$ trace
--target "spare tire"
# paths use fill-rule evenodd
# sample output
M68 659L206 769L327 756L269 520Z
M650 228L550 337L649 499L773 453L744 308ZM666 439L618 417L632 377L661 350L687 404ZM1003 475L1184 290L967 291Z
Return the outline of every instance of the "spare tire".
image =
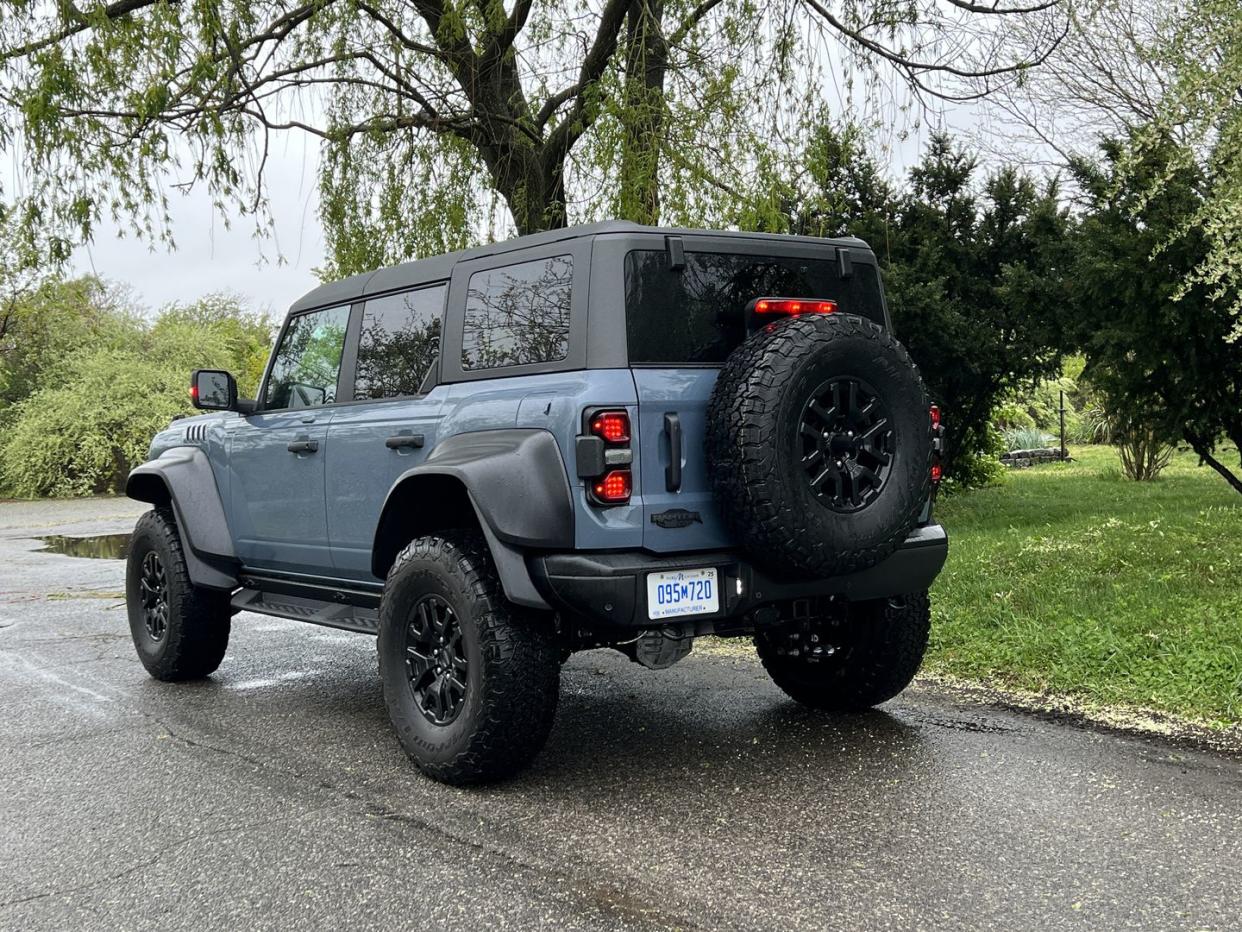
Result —
M723 365L708 408L706 453L716 501L729 532L757 563L776 573L816 578L853 572L872 566L893 552L912 529L931 491L932 441L928 398L916 366L900 343L882 327L856 316L834 314L794 316L764 327L735 350Z

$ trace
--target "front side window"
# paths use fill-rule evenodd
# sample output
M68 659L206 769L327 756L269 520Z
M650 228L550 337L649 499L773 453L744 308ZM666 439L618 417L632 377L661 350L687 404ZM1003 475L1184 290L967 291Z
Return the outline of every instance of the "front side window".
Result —
M485 369L564 360L568 354L573 267L571 256L564 255L478 272L470 277L466 300L462 356L462 369Z
M439 351L446 285L435 286L368 300L363 308L354 391L354 400L378 399L418 394L425 378L434 364Z
M350 310L347 305L298 315L290 320L275 354L264 396L264 408L271 409L308 408L335 402L337 384L346 329Z

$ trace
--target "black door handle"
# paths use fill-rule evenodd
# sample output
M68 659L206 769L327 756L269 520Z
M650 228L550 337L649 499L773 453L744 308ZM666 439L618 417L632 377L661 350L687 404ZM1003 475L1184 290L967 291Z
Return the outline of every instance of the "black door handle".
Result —
M679 491L682 483L682 432L679 415L675 413L665 413L664 418L664 428L669 440L670 461L666 469L666 490L672 492Z
M385 443L387 447L391 449L412 448L421 448L424 444L424 436L421 434L405 433L399 433L386 439Z
M290 452L297 453L312 453L317 451L319 446L318 441L303 437L294 440L288 443L287 448Z

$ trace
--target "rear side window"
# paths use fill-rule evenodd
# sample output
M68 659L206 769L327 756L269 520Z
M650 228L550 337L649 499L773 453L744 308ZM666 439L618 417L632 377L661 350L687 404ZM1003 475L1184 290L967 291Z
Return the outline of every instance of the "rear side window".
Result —
M462 355L462 369L486 369L564 360L568 353L573 270L572 256L564 255L477 272L470 277L465 308Z
M354 400L378 399L417 394L438 354L447 285L442 285L371 299L364 304L359 340L354 393Z
M270 409L304 408L315 407L335 402L344 338L350 310L348 305L298 315L290 319L274 357L264 395L264 407Z
M823 298L837 301L842 312L862 315L883 324L884 318L878 278L874 265L854 263L852 276L842 279L835 255L822 259L768 255L700 252L686 252L684 269L672 271L664 250L633 250L627 255L625 273L628 349L630 364L720 364L746 337L745 306L757 297Z

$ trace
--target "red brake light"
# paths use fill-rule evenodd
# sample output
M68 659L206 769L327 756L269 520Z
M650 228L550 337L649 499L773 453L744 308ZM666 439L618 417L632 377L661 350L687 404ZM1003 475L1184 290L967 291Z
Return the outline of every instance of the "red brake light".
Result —
M198 388L197 384L192 384L189 389L189 393L192 401L197 401L198 397Z
M756 314L775 315L789 315L794 316L807 313L828 314L837 312L838 306L836 302L831 300L811 299L799 299L764 297L756 300L753 304L753 309Z
M590 432L610 443L618 443L630 441L630 421L627 413L623 411L608 411L595 414L592 418L590 424Z
M616 469L610 471L594 483L593 490L595 497L601 502L612 504L623 503L629 501L632 491L632 475L630 469Z
M939 407L934 404L930 406L930 418L932 427L937 428L941 426L941 415Z
M930 475L931 481L934 483L939 483L942 478L942 467L940 463L934 463L931 468Z

